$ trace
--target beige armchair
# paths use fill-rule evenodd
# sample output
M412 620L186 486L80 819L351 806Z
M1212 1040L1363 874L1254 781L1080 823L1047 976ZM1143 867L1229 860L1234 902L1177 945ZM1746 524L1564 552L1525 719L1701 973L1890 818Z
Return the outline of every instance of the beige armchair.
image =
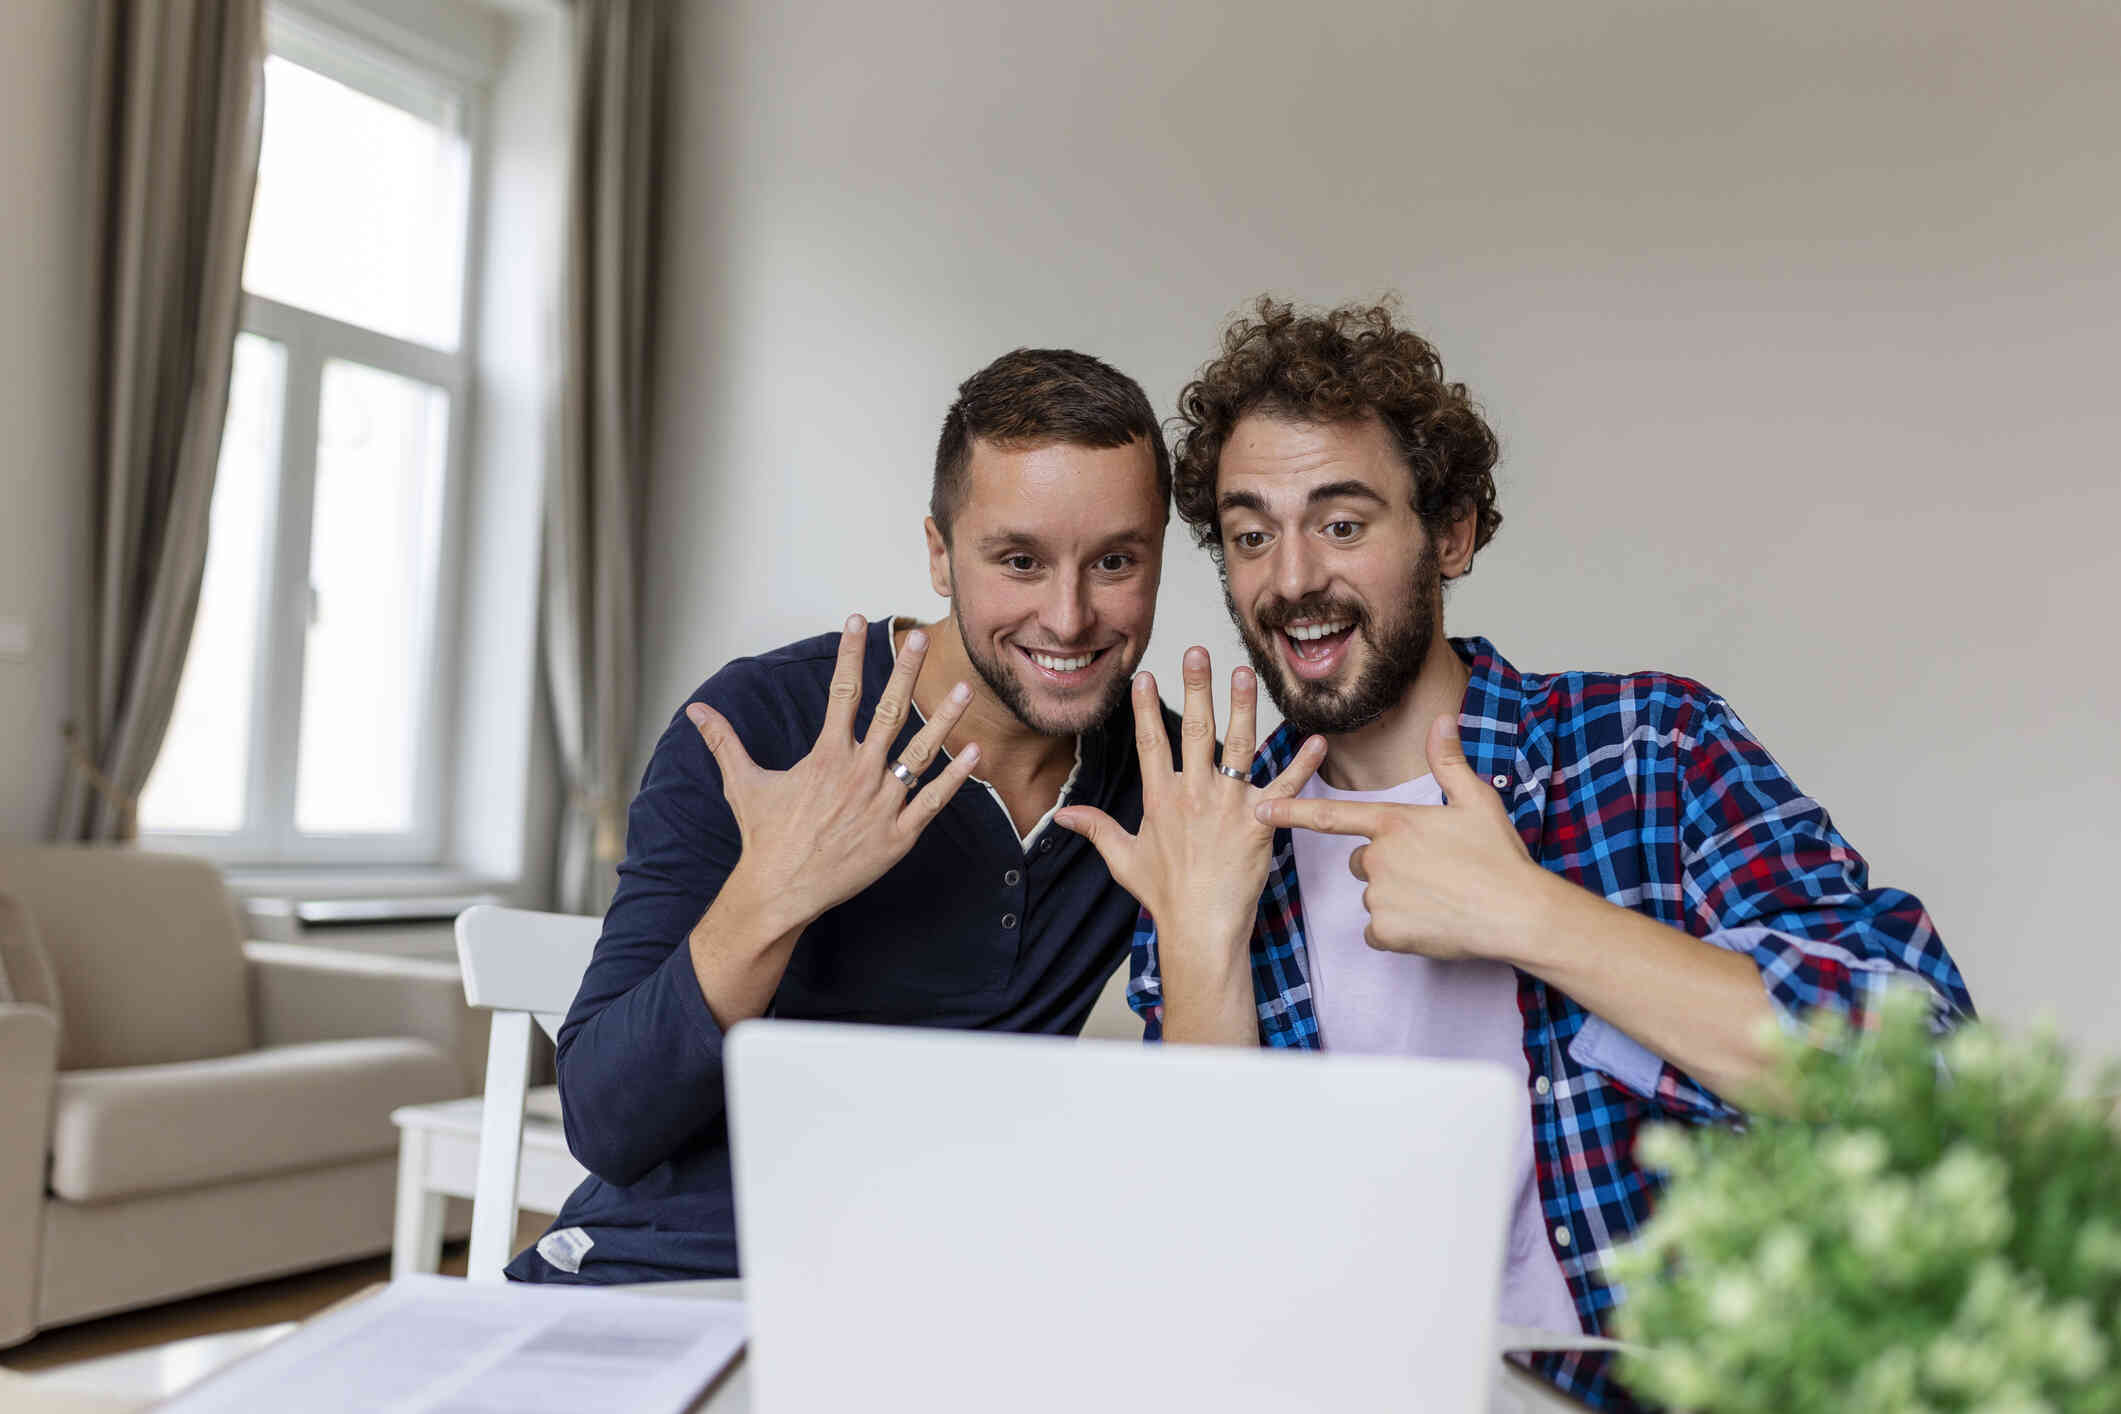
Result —
M386 1250L392 1241L396 1137L392 1109L471 1093L478 1051L455 967L243 941L238 914L214 867L196 859L117 849L0 847L0 1348L46 1327Z

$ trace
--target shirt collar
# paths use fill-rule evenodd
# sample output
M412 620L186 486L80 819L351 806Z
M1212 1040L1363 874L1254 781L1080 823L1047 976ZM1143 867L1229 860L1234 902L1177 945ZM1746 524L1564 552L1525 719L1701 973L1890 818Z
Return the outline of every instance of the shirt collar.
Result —
M1474 773L1492 780L1500 774L1515 785L1518 777L1523 720L1523 693L1520 673L1483 637L1449 640L1471 674L1459 717L1461 742Z
M1485 637L1450 638L1451 645L1471 674L1460 713L1460 737L1472 770L1491 781L1498 775L1505 776L1512 787L1518 783L1523 703L1521 676ZM1255 757L1252 773L1254 784L1265 785L1283 770L1303 742L1285 721L1270 735Z

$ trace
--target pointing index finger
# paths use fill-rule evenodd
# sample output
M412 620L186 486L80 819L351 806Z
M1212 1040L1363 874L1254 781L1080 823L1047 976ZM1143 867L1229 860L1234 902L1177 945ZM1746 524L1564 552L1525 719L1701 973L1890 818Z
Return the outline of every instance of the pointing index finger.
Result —
M1256 808L1257 817L1264 823L1280 828L1297 828L1321 833L1372 838L1391 829L1398 821L1400 811L1409 808L1380 802L1340 801L1303 798L1282 798L1262 801Z

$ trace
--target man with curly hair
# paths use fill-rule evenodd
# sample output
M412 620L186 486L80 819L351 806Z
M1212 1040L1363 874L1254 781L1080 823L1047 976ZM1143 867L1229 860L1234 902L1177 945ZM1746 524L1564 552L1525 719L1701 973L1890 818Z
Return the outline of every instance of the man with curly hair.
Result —
M1437 352L1382 305L1308 313L1263 297L1182 395L1173 500L1216 564L1252 665L1232 673L1229 730L1218 766L1208 654L1187 652L1179 770L1171 767L1148 674L1133 689L1146 805L1138 834L1086 806L1060 811L1058 822L1089 837L1142 907L1129 995L1152 1040L1482 1059L1514 1071L1527 1098L1499 1314L1509 1324L1600 1334L1622 1293L1598 1280L1599 1255L1643 1223L1660 1178L1634 1163L1634 1135L1646 1119L1729 1123L1760 1090L1763 1028L1823 1007L1861 1022L1895 982L1926 988L1941 1014L1972 1014L1966 987L1918 899L1869 884L1864 861L1715 693L1667 673L1520 673L1487 640L1443 635L1444 584L1465 576L1500 526L1493 475L1498 443L1462 384L1447 381ZM1595 1407L1631 1408L1598 1354L1541 1356L1542 1372ZM1252 757L1260 680L1286 719Z

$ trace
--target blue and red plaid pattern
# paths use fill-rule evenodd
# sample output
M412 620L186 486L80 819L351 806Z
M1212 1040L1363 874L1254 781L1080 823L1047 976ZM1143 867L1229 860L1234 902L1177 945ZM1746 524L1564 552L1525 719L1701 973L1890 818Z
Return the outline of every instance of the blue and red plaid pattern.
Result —
M1695 681L1657 673L1520 675L1482 638L1451 640L1472 673L1459 724L1471 769L1495 782L1530 853L1542 866L1613 902L1755 960L1772 1001L1791 1020L1824 1006L1861 1026L1884 990L1895 983L1925 986L1942 1014L1974 1014L1963 980L1918 899L1902 891L1869 887L1866 863L1835 829L1823 808L1801 792L1720 698ZM1587 1333L1603 1333L1624 1290L1598 1280L1599 1257L1643 1224L1663 1177L1633 1163L1635 1133L1646 1119L1701 1123L1735 1121L1739 1113L1676 1067L1649 1055L1554 987L1520 971L1518 992L1529 1077L1550 1082L1545 1095L1529 1084L1535 1171L1553 1248ZM1250 948L1261 1044L1280 1048L1325 1049L1307 983L1305 926L1290 832L1279 830ZM1634 1409L1596 1352L1541 1358L1539 1368L1562 1388L1600 1409ZM1134 942L1128 1001L1145 1021L1147 1041L1161 1040L1162 1006L1154 921L1144 912ZM1251 778L1263 786L1286 767L1302 740L1283 726L1257 752ZM1650 1063L1615 1065L1616 1049Z

